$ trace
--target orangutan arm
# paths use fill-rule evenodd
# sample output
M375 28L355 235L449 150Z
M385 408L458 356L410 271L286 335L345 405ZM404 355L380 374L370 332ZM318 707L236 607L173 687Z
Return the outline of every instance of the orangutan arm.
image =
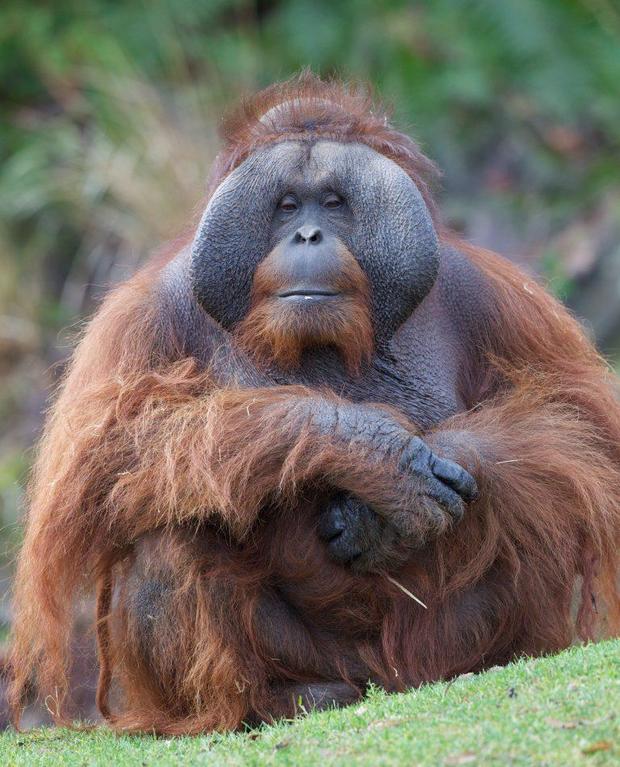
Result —
M66 529L81 527L91 541L94 521L104 526L108 537L116 530L120 541L129 542L150 529L169 524L180 524L214 515L239 537L248 531L267 503L292 501L302 486L336 487L351 492L381 514L392 517L410 507L421 492L436 497L455 518L462 515L462 499L452 486L462 484L473 495L473 481L458 467L434 457L423 442L389 414L377 407L357 405L301 387L288 386L253 389L221 389L196 395L205 384L205 376L198 372L193 380L189 364L183 369L176 365L167 376L159 373L144 377L132 390L121 389L106 407L87 401L73 401L71 421L80 415L85 421L77 428L66 430L66 422L54 424L49 439L57 443L52 453L66 456L52 491L35 500L35 510L47 510L51 527L66 522ZM96 412L99 423L91 423Z
M417 504L418 497L436 496L454 518L462 515L462 496L474 495L473 480L458 468L433 456L406 421L379 407L355 405L334 395L296 386L277 386L256 371L235 349L228 334L202 314L194 331L213 352L211 365L189 357L177 362L167 361L183 348L172 326L162 325L161 309L152 298L152 278L145 272L110 296L88 329L48 423L32 485L32 501L24 551L32 549L32 561L46 562L46 574L63 569L66 575L91 570L101 558L128 545L150 529L214 517L237 536L244 536L268 502L292 500L301 487L337 487L354 494L386 517ZM70 574L64 567L68 551L75 560Z
M620 628L620 602L617 585L620 535L620 410L612 376L567 311L535 285L491 254L471 250L472 259L493 283L483 315L479 304L469 314L476 317L475 333L467 348L467 365L460 374L467 411L435 427L422 437L436 454L456 462L475 477L480 492L457 527L444 524L445 535L435 537L424 550L419 550L419 526L425 527L415 506L385 523L358 537L371 552L356 560L357 568L369 562L370 569L395 568L430 555L440 588L427 593L428 598L457 600L489 579L510 593L502 595L503 612L493 612L493 632L507 615L507 600L512 600L510 621L524 620L529 624L511 628L533 637L527 651L536 652L542 647L563 646L571 640L573 589L581 577L582 599L577 624L581 636L592 636L596 613L605 615L610 627ZM350 515L349 538L355 537L355 515ZM464 628L462 621L453 625L455 641ZM357 528L370 527L364 515Z

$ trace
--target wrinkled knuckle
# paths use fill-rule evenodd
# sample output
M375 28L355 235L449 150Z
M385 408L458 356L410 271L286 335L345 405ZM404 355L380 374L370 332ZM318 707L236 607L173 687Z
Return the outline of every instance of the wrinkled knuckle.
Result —
M474 478L466 470L461 469L457 487L456 488L464 501L468 503L474 500L478 494L477 484Z
M399 470L404 471L410 469L412 462L418 461L424 452L425 444L419 437L411 437L401 453L399 464Z
M462 501L453 503L449 510L451 517L454 523L460 522L464 516L465 512L465 507Z
M478 499L479 495L479 490L477 482L473 476L469 475L470 477L469 496L470 496L469 500L474 501Z

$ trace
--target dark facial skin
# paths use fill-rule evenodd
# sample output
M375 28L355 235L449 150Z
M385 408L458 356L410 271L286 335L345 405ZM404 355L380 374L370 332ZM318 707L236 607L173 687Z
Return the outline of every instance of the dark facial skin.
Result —
M381 401L398 407L423 429L462 409L456 381L461 346L450 313L465 311L473 296L480 296L482 287L476 274L461 275L453 282L443 280L439 269L475 272L458 254L440 254L432 219L415 185L396 164L366 147L322 141L311 145L286 142L262 149L253 154L221 184L208 206L189 254L183 254L178 289L185 289L188 280L201 308L227 330L248 315L255 271L286 234L292 237L297 228L286 229L278 205L290 191L317 204L328 191L338 193L346 205L329 217L332 235L343 241L369 279L376 350L372 365L352 381L331 349L307 355L303 365L293 376L276 369L271 377L281 384L292 380L313 385L329 385L355 401ZM189 351L201 359L210 359L199 340L205 335L199 332ZM460 283L470 281L471 294L449 295ZM196 314L192 301L187 299L185 312ZM180 312L177 298L170 311ZM192 330L180 323L186 336Z
M244 319L249 310L254 277L263 260L277 279L271 298L297 313L330 313L342 299L339 283L342 269L342 245L351 254L369 280L375 341L374 359L356 376L349 375L337 353L327 347L309 348L298 370L274 369L261 373L275 384L303 382L313 386L329 386L354 402L380 402L397 407L424 430L462 409L457 386L459 359L449 303L458 307L438 272L441 261L430 216L416 187L398 166L366 147L323 142L308 146L289 142L258 151L224 181L206 211L192 249L191 278L200 306L225 329ZM361 571L376 569L394 552L394 542L409 534L393 522L378 517L356 499L337 492L320 519L318 527L332 557ZM413 437L403 451L401 463L424 486L431 508L457 522L476 493L475 480L458 465L435 454L419 437ZM360 410L359 418L336 420L344 439L369 439L377 446L386 433L385 455L392 451L390 419L386 416L386 426L367 427L367 414ZM320 409L312 416L318 424L324 419ZM454 254L443 253L443 263L447 265Z
M355 377L363 363L368 363L374 349L375 335L371 314L369 278L347 245L356 227L355 217L345 197L334 190L330 183L311 167L301 174L292 174L287 190L273 208L268 241L269 252L256 267L252 282L250 311L234 328L237 341L253 357L281 371L300 370L308 353L319 351L319 356L324 358L326 349L336 353L347 372Z
M353 255L370 282L373 320L378 344L386 343L433 287L439 264L437 238L430 215L418 190L401 168L386 158L361 145L321 141L315 144L285 142L260 149L228 176L215 193L204 214L191 252L192 286L199 303L209 315L228 329L246 317L250 306L253 280L257 267L287 234L291 239L306 219L308 223L326 227L325 236L339 239ZM296 197L297 210L283 211L279 205L289 193ZM327 194L340 195L342 207L333 209L325 205Z
M338 274L341 267L339 254L342 244L339 234L353 225L353 216L344 198L334 191L327 189L322 191L307 185L296 191L287 192L279 202L272 223L272 239L279 244L272 262L275 270L283 276L284 284L277 296L288 303L297 304L311 302L306 306L338 300L340 293L337 283Z

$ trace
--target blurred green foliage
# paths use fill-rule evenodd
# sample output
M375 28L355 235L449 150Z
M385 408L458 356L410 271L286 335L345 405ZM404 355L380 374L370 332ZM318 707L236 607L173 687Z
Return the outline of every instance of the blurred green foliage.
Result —
M501 207L507 194L518 216L566 219L576 208L594 204L605 186L618 180L617 156L620 146L620 7L610 0L444 0L405 2L401 0L263 0L161 0L156 3L119 3L112 0L57 0L53 3L6 0L0 9L0 213L3 241L20 256L10 270L16 280L46 279L59 289L86 233L100 225L99 204L114 221L113 231L127 238L133 213L118 190L110 190L106 170L115 150L128 153L139 166L143 155L157 150L147 134L159 111L199 136L201 120L210 132L223 106L242 92L287 76L308 64L318 72L367 79L396 106L396 118L406 128L410 127L446 171L449 217L464 226L472 197L489 197L489 205ZM185 188L184 200L197 192L210 156L208 152L188 182L174 181ZM36 274L41 256L47 261L44 275ZM161 196L175 196L174 185Z
M259 0L165 0L124 3L111 0L4 1L0 7L0 269L0 373L6 383L0 396L0 413L7 426L0 438L0 479L5 497L8 472L39 429L44 393L53 378L48 365L65 357L67 344L58 329L81 318L104 288L126 274L149 250L178 232L199 203L207 170L217 148L216 133L221 111L240 95L309 66L321 74L368 80L394 108L396 123L413 133L444 170L444 211L449 223L480 242L534 259L545 253L542 266L563 295L570 295L589 254L564 261L566 246L553 240L576 220L620 222L620 8L614 0Z

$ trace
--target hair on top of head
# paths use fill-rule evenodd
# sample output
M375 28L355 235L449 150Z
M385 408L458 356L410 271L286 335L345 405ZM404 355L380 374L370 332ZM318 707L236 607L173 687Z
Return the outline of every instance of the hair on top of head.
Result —
M323 80L307 69L298 75L286 81L272 85L246 99L224 119L221 131L225 146L216 159L209 180L209 196L225 177L261 146L286 140L309 141L324 139L347 143L362 143L397 163L414 181L434 217L435 207L432 192L440 174L434 163L426 157L413 139L392 127L387 109L374 99L370 87L365 84L345 83L334 80Z

